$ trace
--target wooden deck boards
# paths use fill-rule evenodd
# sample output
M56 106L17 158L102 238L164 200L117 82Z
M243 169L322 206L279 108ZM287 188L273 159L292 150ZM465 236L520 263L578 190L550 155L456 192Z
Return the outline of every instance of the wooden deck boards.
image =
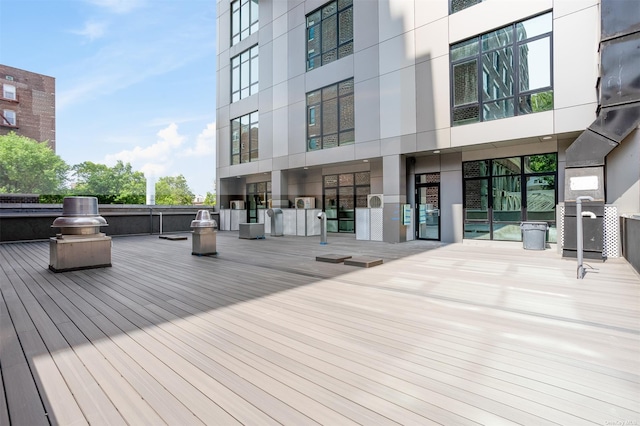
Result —
M114 238L112 253L113 267L55 274L48 270L48 244L44 242L5 244L0 247L0 424L305 424L612 424L616 421L640 422L640 278L623 259L611 259L576 281L574 261L564 260L551 250L531 252L516 244L443 244L417 241L398 245L357 241L351 237L335 236L324 247L317 238L286 237L251 240L237 239L237 232L218 232L218 257L191 256L191 241L169 241L150 236ZM384 259L384 264L370 270L316 261L316 257L334 252Z

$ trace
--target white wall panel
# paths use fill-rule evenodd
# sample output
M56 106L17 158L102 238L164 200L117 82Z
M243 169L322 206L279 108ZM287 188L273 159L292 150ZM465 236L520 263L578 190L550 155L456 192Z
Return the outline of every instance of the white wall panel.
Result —
M539 113L466 125L451 128L451 141L452 147L458 147L482 144L486 143L542 136L552 134L554 129L553 124L553 111L548 111Z
M356 144L365 141L378 140L380 137L380 126L381 118L380 114L379 81L378 77L359 83L355 84L355 118L355 124L356 128L355 135Z
M553 56L554 64L554 107L558 109L590 103L597 102L597 93L595 89L598 74L599 52L599 34L595 29L599 27L599 10L595 6L558 19L554 19L554 52Z
M397 36L414 28L415 11L414 6L414 0L378 0L379 22L379 41L381 42Z
M553 0L529 0L523 1L501 0L486 0L481 3L460 11L449 16L449 40L451 44L501 27L508 24L522 20L529 17L552 9Z
M381 129L380 138L386 138L416 132L416 106L415 83L415 67L411 66L398 71L387 74L380 77Z
M449 51L448 32L448 19L443 18L422 26L415 29L415 56L417 61L428 59L432 59L439 56L448 55Z
M276 157L286 155L288 155L288 108L281 108L273 111L273 156Z
M415 36L414 31L409 31L400 35L381 42L379 46L379 69L381 75L413 65L415 62Z

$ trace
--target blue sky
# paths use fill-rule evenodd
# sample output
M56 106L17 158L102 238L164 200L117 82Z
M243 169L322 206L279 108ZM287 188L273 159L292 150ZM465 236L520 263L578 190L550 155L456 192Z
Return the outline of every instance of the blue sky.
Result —
M216 55L215 0L0 0L0 63L10 66L50 76L56 78L56 153L70 165L90 161L111 166L118 160L131 163L134 169L145 173L147 177L155 177L184 175L194 193L203 195L214 190L215 172L215 85Z

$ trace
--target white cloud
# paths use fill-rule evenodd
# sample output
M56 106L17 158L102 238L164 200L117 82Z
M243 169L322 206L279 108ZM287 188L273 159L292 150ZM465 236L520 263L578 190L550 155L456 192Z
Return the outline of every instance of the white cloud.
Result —
M196 143L195 147L186 149L182 154L184 156L198 156L196 157L210 155L215 152L216 140L216 124L217 123L213 122L206 125L208 126L198 135L196 139Z
M105 8L114 13L122 14L131 12L131 11L143 6L145 2L144 0L88 0L88 2L97 6Z
M117 153L107 155L104 160L105 164L112 166L119 160L125 163L131 163L134 169L145 171L154 172L154 175L158 175L168 169L173 161L171 161L187 138L179 134L177 125L173 123L161 130L157 134L158 140L152 145L145 147L137 146L130 150L124 150Z
M82 36L87 38L91 41L98 39L104 36L107 28L107 23L103 22L87 21L84 26L81 30L72 30L71 33Z
M154 177L160 177L165 175L168 168L165 164L153 163L148 163L144 165L139 169L147 178Z

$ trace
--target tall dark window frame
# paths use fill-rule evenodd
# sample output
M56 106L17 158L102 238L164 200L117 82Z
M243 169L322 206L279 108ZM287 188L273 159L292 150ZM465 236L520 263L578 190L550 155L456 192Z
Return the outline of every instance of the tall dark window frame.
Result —
M317 9L306 16L307 72L349 55L353 54L353 0L334 0Z
M246 184L246 191L247 196L246 205L246 210L247 214L246 219L247 223L258 223L259 221L258 211L261 210L271 208L272 190L271 181L264 181L262 182L257 182Z
M258 161L259 157L259 123L258 110L254 112L232 119L230 124L231 138L231 165L235 165L249 162Z
M361 171L363 172L332 174L323 176L323 202L322 207L327 219L327 232L331 232L354 233L356 225L355 216L355 208L367 208L367 197L370 193L370 171Z
M520 202L519 215L514 222L529 221L543 221L548 223L551 228L556 228L555 209L558 199L558 162L557 153L545 153L463 162L463 188L464 232L465 238L474 238L469 236L473 231L468 230L478 225L481 230L478 235L486 234L490 240L498 239L495 234L494 208L497 202L496 195L502 188L496 187L497 181L512 177L519 183ZM551 181L553 185L553 208L545 211L538 211L531 208L540 201L534 200L538 187L550 184ZM504 167L508 160L518 159L515 170L510 171ZM478 190L477 197L472 204L476 205L470 207L469 196L474 190ZM534 168L531 165L535 158L542 165ZM478 173L469 171L475 169ZM544 166L546 160L548 167Z
M553 110L553 33L552 12L547 12L460 42L450 46L450 76L451 122L453 126L493 120L549 110ZM536 73L529 73L529 54L537 50L547 42L549 69L535 68ZM534 30L547 24L548 30L527 35L525 25ZM539 75L549 83L529 88L531 81L540 81ZM534 74L539 80L534 80L530 74ZM492 73L495 78L490 78Z
M231 45L233 46L253 33L257 32L259 24L259 0L236 0L231 3L230 23L231 39Z
M351 144L355 143L355 100L354 79L351 78L307 93L307 151L313 151Z

